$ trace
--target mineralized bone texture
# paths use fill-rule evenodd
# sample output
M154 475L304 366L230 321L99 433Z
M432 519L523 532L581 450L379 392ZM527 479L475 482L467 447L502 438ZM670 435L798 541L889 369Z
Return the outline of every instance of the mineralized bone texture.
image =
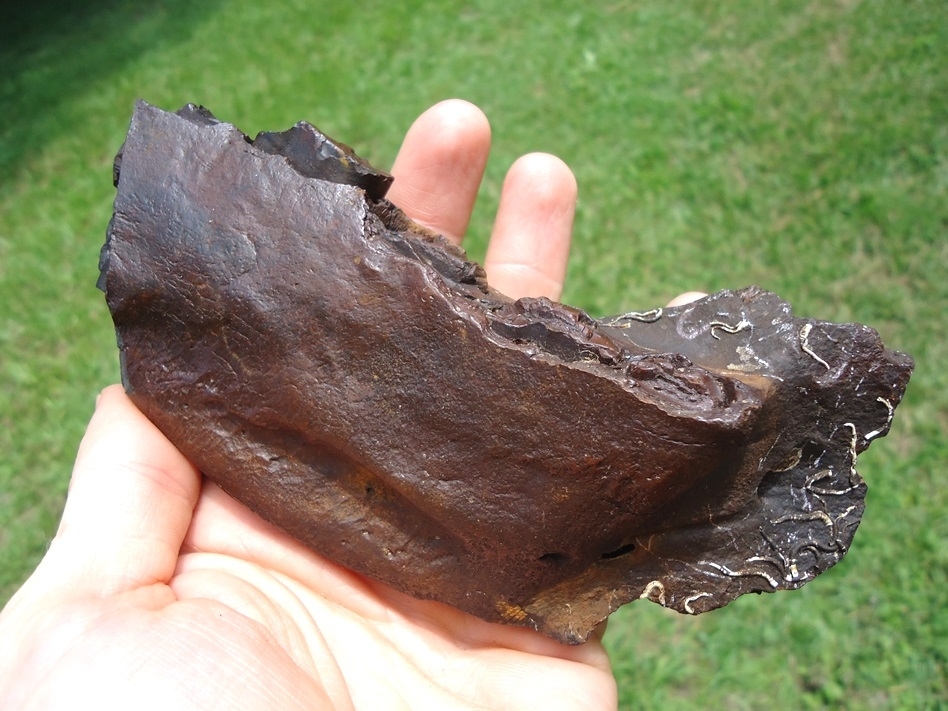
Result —
M117 198L102 257L100 281L116 324L125 386L133 401L206 475L247 506L330 559L420 598L439 600L488 620L534 628L563 642L579 643L618 606L641 597L692 615L722 606L743 593L797 588L837 562L848 549L862 512L866 487L855 468L857 454L887 432L913 367L909 356L886 350L873 329L793 317L788 303L756 287L717 293L692 304L601 319L543 298L512 300L487 286L483 271L459 249L412 222L382 197L391 179L303 122L284 134L263 134L254 141L197 106L169 114L140 101L116 167Z

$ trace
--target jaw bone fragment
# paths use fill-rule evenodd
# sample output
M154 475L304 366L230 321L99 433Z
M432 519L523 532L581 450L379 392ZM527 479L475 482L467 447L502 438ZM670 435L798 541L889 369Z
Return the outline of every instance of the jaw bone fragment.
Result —
M566 643L579 643L614 609L641 596L691 615L722 606L743 593L797 588L837 562L848 548L863 510L865 484L855 471L855 456L887 431L913 368L910 357L886 349L872 329L793 317L788 303L755 287L717 293L692 304L601 319L543 298L512 300L492 289L460 249L412 222L383 196L391 179L306 123L252 140L197 106L171 114L139 101L115 168L117 194L99 276L117 331L125 387L135 403L204 473L245 505L325 556L419 598L438 600L488 620L531 627Z

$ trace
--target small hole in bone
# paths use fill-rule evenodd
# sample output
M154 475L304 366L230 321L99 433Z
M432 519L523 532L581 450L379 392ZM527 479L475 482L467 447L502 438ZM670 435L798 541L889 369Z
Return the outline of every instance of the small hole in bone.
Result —
M632 552L635 550L635 543L629 543L624 545L623 545L616 549L602 554L600 557L601 560L607 560L614 559Z
M568 555L557 552L549 552L540 556L538 560L544 562L555 564L560 564L564 562L568 559Z

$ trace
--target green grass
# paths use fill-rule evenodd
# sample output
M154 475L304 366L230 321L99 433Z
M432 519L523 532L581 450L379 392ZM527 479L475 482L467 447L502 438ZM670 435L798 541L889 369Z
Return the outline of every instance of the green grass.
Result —
M471 254L481 257L504 171L519 153L553 151L575 168L581 193L566 299L598 315L660 304L679 291L759 284L791 300L799 314L872 324L890 345L913 354L919 365L891 434L861 458L860 469L870 485L868 509L852 551L842 564L797 593L741 599L723 610L691 620L640 602L615 614L607 637L625 708L688 709L927 709L948 707L948 366L945 333L948 290L948 9L942 0L720 0L543 3L417 1L346 3L239 0L212 2L100 0L72 10L66 1L36 0L0 22L0 477L0 601L8 597L40 558L56 526L74 453L98 389L118 378L114 340L103 298L94 288L98 251L111 210L110 166L137 96L169 109L194 100L251 133L309 119L383 167L389 166L410 120L436 100L458 95L482 106L492 121L495 147L472 226Z

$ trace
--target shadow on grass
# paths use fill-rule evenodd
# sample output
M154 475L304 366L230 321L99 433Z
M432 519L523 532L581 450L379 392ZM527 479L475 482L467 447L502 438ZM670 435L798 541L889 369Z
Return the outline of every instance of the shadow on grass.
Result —
M117 74L125 66L155 47L173 45L186 40L195 26L218 7L218 1L167 0L145 3L128 0L88 0L80 4L70 0L34 0L28 3L16 3L0 12L0 144L0 187L14 178L18 162L49 140L71 129L70 117L62 115L62 108L71 99Z

